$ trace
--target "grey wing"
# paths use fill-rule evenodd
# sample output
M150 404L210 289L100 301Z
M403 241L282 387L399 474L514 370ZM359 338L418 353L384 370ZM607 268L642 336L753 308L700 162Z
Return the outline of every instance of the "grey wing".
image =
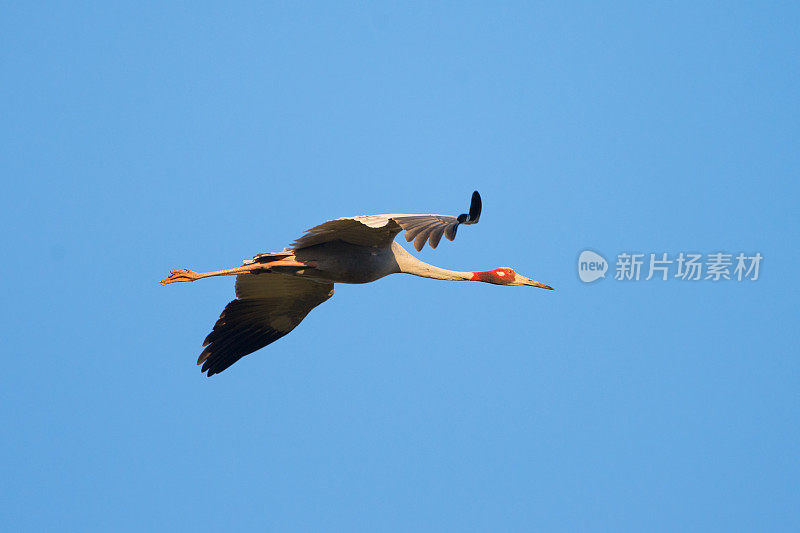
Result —
M332 220L307 230L306 234L295 241L290 248L296 250L324 243L338 240L362 246L378 246L390 243L402 228L387 215L370 215L366 216L349 217Z
M406 240L410 242L413 238L415 250L420 251L427 240L432 249L437 247L443 235L451 241L455 238L457 229L460 224L474 224L479 221L481 209L481 198L476 190L472 196L469 213L456 216L425 214L398 214L370 215L342 218L326 222L308 230L307 234L293 242L292 249L298 249L336 240L364 246L378 246L390 244L400 231L405 231Z
M236 287L237 298L226 306L204 343L205 348L198 359L198 365L203 364L202 369L209 377L226 369L243 357L277 340L292 331L312 309L333 295L333 282L323 282L277 273L247 274L237 276Z

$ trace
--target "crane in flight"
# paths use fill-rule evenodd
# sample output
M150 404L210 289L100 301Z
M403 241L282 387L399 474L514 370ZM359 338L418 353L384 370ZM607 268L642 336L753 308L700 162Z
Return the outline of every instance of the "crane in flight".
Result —
M415 249L420 252L426 242L435 249L443 236L452 242L459 225L477 224L481 213L481 198L476 190L472 196L469 212L458 216L401 214L367 215L331 220L312 228L282 252L259 254L239 267L216 271L200 273L187 269L174 270L160 284L193 281L207 277L236 275L235 292L237 297L227 305L205 341L197 363L209 377L225 370L241 358L268 345L292 331L312 309L334 295L334 283L362 284L371 282L390 274L403 273L434 279L476 281L500 285L524 285L554 290L549 286L520 275L510 268L503 267L488 271L466 272L447 270L425 263L410 254L393 239L403 230L407 242L413 240Z

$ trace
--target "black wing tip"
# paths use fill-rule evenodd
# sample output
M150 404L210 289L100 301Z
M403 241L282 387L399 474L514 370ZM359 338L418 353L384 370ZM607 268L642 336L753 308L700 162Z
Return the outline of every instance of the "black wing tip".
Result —
M244 337L229 329L222 329L230 325L224 324L221 329L215 330L218 334L199 356L197 364L202 366L200 371L210 377L225 371L244 357L269 345L286 335L291 331L279 331L268 327L257 331L250 330ZM236 302L242 300L235 300L230 303Z
M220 357L212 359L213 355L203 362L203 366L201 368L201 373L205 373L206 377L211 377L224 371L231 367L235 363L242 357L236 357L232 360L229 358L224 358Z
M462 214L457 217L458 222L462 224L474 224L478 222L481 214L482 206L482 201L479 193L476 189L472 194L470 207L468 214Z

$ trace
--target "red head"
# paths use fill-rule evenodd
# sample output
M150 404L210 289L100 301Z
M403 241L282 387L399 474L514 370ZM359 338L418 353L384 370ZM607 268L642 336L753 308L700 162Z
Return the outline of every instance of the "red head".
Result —
M514 270L508 267L501 267L490 271L474 272L471 281L478 281L501 285L525 285L538 287L553 290L550 286L538 282L517 274Z

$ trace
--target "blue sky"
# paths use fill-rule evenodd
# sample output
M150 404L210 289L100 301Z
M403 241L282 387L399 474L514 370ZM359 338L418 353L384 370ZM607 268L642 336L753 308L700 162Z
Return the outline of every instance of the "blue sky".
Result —
M4 4L0 21L3 260L0 264L3 336L0 521L15 530L409 530L512 531L796 530L800 527L797 290L799 187L797 37L800 10L788 4L589 4L481 3L199 4L29 3ZM157 282L173 268L215 269L233 266L256 253L279 250L312 225L341 216L393 212L459 214L476 188L484 198L482 221L418 257L446 268L481 271L504 265L557 288L557 292L392 276L366 286L341 286L290 335L208 380L194 364L204 337L234 292L231 277L160 287ZM589 248L614 263L619 252L763 254L758 281L579 281L576 258Z

